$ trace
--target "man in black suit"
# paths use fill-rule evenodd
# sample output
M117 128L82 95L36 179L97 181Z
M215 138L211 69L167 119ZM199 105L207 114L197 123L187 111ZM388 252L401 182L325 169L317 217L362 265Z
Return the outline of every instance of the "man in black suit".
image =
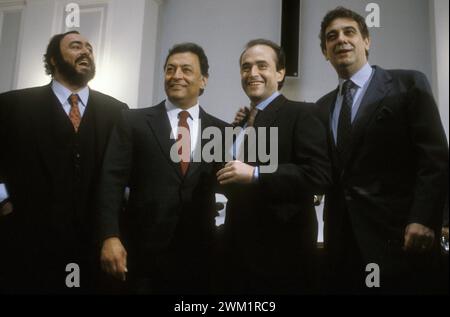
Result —
M380 288L374 289L384 292L427 292L432 279L431 272L438 249L438 242L445 199L448 191L448 148L438 111L426 78L421 72L406 70L385 70L378 66L372 67L368 64L370 37L364 18L350 10L340 7L330 12L323 18L320 35L322 52L335 69L339 77L339 87L320 99L317 104L321 118L328 132L328 143L333 169L333 187L326 196L325 211L325 244L331 269L330 275L331 291L346 292L359 292L371 290L367 285L365 268L368 263L375 263L380 268ZM370 277L367 282L379 279Z
M305 103L287 100L279 91L283 85L285 74L285 55L278 45L268 40L258 39L249 42L240 58L241 80L243 89L251 101L251 109L247 109L248 115L238 123L243 127L256 129L255 142L251 142L251 133L238 135L234 144L239 160L229 162L218 174L219 183L227 187L228 204L226 212L225 229L229 279L228 291L235 293L281 293L290 294L311 292L317 237L317 221L314 206L314 194L323 193L330 182L330 167L326 149L326 134L319 121L313 115L313 105ZM278 165L275 171L263 171L267 164L259 157L253 161L248 153L258 150L262 143L266 143L266 151L277 154L278 162L268 162ZM265 141L262 129L268 134ZM275 128L279 136L273 135ZM269 141L272 137L275 143Z
M54 293L79 291L94 292L94 275L96 264L94 237L94 200L103 156L113 125L126 105L108 96L90 89L86 84L95 76L95 66L92 47L87 40L76 31L56 35L50 40L44 60L47 73L52 76L52 82L46 86L8 92L0 95L0 138L3 144L0 154L0 175L8 194L7 213L0 217L1 227L2 270L0 274L0 289L4 292ZM79 265L80 288L69 289L66 284L66 278L72 271L66 273L66 267L70 262ZM69 281L78 284L76 280L69 277Z
M217 163L199 159L197 155L210 140L199 138L207 128L220 128L222 134L225 123L208 114L199 106L198 99L205 89L208 78L208 60L202 48L194 43L183 43L175 46L170 50L165 63L165 90L168 98L157 106L124 112L120 123L114 131L108 147L102 174L100 197L100 232L103 245L101 260L104 270L121 280L130 281L131 292L148 294L207 293L212 262L210 256L214 241L215 219L215 175ZM126 211L121 214L122 194L126 186L130 189L129 199ZM219 137L218 148L222 141Z

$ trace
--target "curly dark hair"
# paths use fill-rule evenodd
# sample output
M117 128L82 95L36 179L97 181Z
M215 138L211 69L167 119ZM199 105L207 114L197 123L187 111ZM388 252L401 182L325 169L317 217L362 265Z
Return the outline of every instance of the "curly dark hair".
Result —
M46 74L53 76L55 72L56 68L52 63L53 58L56 62L63 61L62 52L61 54L60 44L64 37L69 34L81 34L77 31L73 30L65 33L54 35L51 39L47 47L46 53L44 55L44 63Z
M370 38L369 31L366 23L364 17L353 11L344 7L340 6L332 10L327 13L323 19L321 23L321 28L319 36L320 40L320 44L322 52L326 52L326 35L325 33L327 28L335 19L342 18L347 18L355 21L358 25L359 30L361 33L364 39ZM369 53L366 49L366 56L369 57Z

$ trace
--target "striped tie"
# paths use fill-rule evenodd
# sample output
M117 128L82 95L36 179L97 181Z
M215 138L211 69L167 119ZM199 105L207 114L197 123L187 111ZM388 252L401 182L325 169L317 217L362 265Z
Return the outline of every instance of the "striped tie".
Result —
M349 145L351 141L352 133L352 124L351 119L352 115L353 95L351 90L356 86L350 79L343 84L342 93L344 97L339 117L337 133L337 146L338 150L341 154L341 158L346 162L346 152Z

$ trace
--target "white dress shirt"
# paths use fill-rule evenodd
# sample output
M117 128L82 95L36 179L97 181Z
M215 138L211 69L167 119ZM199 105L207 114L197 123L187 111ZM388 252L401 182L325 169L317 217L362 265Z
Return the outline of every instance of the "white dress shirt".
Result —
M64 110L68 116L70 112L71 106L69 102L69 98L73 93L59 82L53 79L52 84L52 89L58 99ZM87 85L77 93L79 100L78 104L81 117L83 117L85 111L88 103L89 95L89 89Z
M355 86L352 90L353 100L351 118L352 123L357 115L363 98L365 94L373 76L374 71L368 62L363 67L350 78L355 85ZM331 121L334 140L337 145L337 133L340 113L344 97L342 94L343 85L347 80L339 78L339 90L335 105L334 112L333 110Z
M191 139L191 157L192 159L192 154L195 150L198 142L198 137L200 136L199 132L201 127L200 126L199 116L200 108L198 103L186 110L190 115L187 121L189 127ZM184 110L176 106L168 99L166 99L165 104L166 109L167 113L171 126L171 138L177 140L178 131L179 113Z

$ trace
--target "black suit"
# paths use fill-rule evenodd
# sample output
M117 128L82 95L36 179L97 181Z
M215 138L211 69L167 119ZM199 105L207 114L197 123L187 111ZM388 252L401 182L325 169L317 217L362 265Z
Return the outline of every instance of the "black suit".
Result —
M8 92L0 95L0 138L4 146L0 156L0 174L6 184L14 210L13 214L1 220L3 228L3 249L13 252L4 259L7 263L5 275L13 285L5 284L5 291L50 292L65 291L66 264L74 262L80 265L82 290L91 291L92 281L89 277L95 263L91 261L94 253L94 211L96 187L103 156L113 125L126 105L106 95L90 90L89 99L77 134L50 85L40 87Z
M273 127L278 129L278 149L270 149L273 152L278 150L278 169L273 173L261 173L257 182L247 185L235 185L230 187L227 194L228 198L225 227L227 250L230 263L230 280L229 291L237 293L299 293L311 291L312 273L315 263L315 252L317 240L317 221L313 201L313 194L324 192L330 183L330 167L326 149L326 134L319 121L312 114L313 104L289 101L281 94L256 116L254 125L256 129L263 127ZM269 135L266 148L269 150ZM263 165L258 162L249 165ZM257 140L261 137L258 131Z
M428 83L424 75L416 71L396 70L385 70L379 67L374 67L374 74L352 126L352 140L347 161L342 161L336 148L330 126L330 119L337 96L337 89L321 98L317 103L322 120L328 131L329 149L332 158L334 185L326 197L325 210L325 243L333 268L333 275L338 276L347 262L358 263L352 270L359 270L360 276L368 262L380 264L382 285L393 290L401 285L395 285L395 279L400 276L416 276L426 263L414 268L420 261L427 262L431 257L408 256L401 250L406 226L411 223L420 223L439 232L442 219L442 212L448 188L448 148L438 111ZM417 282L415 278L404 278L413 284ZM364 274L359 278L360 287L364 282Z
M125 111L121 122L114 131L108 149L102 175L100 202L100 230L102 239L117 236L124 242L129 256L128 265L132 291L140 293L207 293L208 287L210 252L214 242L215 219L215 191L217 163L191 162L184 178L181 173L180 165L171 161L170 150L176 141L170 138L171 128L164 102L157 106L138 110ZM223 131L225 123L209 115L200 108L201 131L208 127L218 127ZM130 188L129 201L121 222L119 219L121 214L122 192L126 185ZM197 148L209 141L203 140L197 144Z

